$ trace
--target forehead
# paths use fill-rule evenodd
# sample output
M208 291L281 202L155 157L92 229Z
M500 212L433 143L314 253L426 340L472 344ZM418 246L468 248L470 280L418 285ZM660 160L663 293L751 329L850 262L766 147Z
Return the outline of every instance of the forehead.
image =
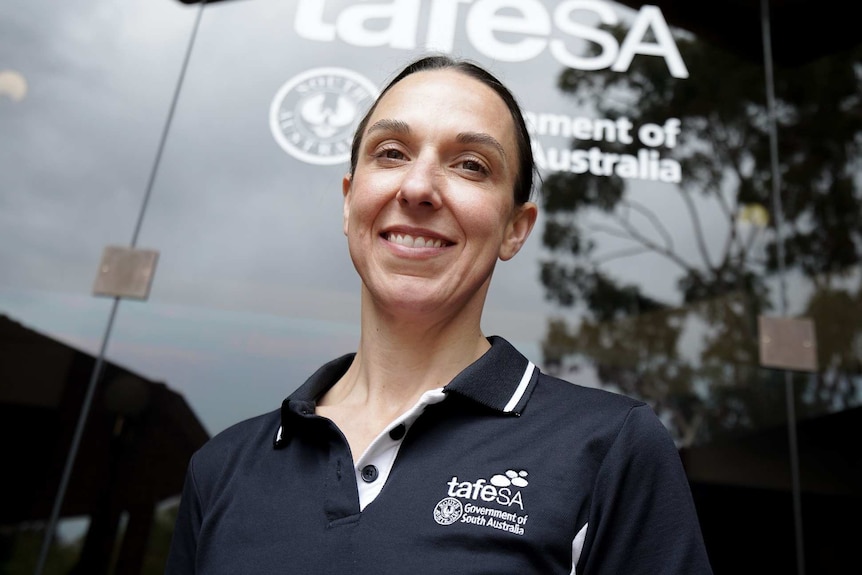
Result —
M408 126L431 124L440 129L450 127L462 132L487 133L498 139L508 148L515 145L514 123L507 105L495 91L477 79L452 69L444 69L419 72L409 75L390 88L380 99L369 121L369 127L381 119L392 119L406 122Z

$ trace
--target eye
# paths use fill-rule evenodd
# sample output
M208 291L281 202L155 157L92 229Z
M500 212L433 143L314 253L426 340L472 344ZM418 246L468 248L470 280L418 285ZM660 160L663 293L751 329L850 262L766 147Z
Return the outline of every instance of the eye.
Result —
M376 157L381 159L398 160L402 160L406 158L403 152L397 148L393 147L384 147L377 151Z
M467 171L474 172L482 174L487 174L488 170L486 166L479 160L475 158L468 158L461 160L460 165L461 168Z

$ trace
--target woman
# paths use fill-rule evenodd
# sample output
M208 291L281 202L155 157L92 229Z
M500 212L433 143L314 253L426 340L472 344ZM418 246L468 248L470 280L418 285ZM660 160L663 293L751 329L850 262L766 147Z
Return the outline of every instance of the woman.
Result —
M239 424L217 435L194 456L189 467L167 573L297 573L696 574L711 573L685 475L672 440L649 406L620 395L582 387L545 375L501 337L484 337L479 324L496 261L513 258L531 233L538 211L530 200L534 170L527 128L512 93L486 71L470 63L433 55L412 63L388 85L356 130L349 174L343 179L344 231L352 260L361 278L361 336L357 352L325 364L276 411Z

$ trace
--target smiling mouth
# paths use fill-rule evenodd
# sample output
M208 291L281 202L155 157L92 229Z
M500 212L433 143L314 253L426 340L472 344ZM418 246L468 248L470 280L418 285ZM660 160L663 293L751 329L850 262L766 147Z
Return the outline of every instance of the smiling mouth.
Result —
M413 248L439 248L451 245L448 241L437 238L427 238L420 236L412 236L407 234L395 233L387 233L382 236L388 241L403 246Z

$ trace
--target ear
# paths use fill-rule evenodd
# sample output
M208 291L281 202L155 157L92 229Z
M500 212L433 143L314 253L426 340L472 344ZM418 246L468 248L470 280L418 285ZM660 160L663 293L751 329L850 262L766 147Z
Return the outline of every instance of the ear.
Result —
M533 228L537 218L538 213L538 209L536 204L532 202L527 202L522 205L514 208L511 220L507 226L504 238L500 248L499 257L502 261L507 261L516 255L527 239Z
M352 180L351 174L346 174L343 178L342 182L343 202L343 232L346 236L348 233L349 207L349 194L351 190Z

